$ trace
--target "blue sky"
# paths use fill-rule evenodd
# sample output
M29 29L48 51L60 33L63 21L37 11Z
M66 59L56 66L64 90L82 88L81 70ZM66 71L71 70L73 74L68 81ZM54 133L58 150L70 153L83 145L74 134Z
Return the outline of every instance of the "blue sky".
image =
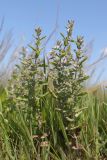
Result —
M4 28L6 30L12 29L13 31L13 35L15 42L18 42L22 36L24 39L24 44L28 44L32 39L32 34L34 33L34 29L36 26L40 26L43 28L44 34L49 35L55 26L56 17L57 13L58 5L59 7L58 28L57 32L55 35L57 38L58 32L63 32L68 19L73 19L75 22L74 32L74 36L79 35L83 35L85 39L86 43L87 42L93 39L94 39L94 46L93 53L96 57L97 56L103 48L107 47L107 0L0 0L0 18L1 20L4 15L5 19L5 23ZM55 36L52 40L53 41L55 40Z
M32 35L34 31L35 26L36 26L40 25L43 29L46 34L50 34L55 25L56 15L58 3L60 3L59 12L59 17L58 21L59 27L58 31L63 31L68 19L73 19L75 22L75 34L83 35L86 41L89 41L94 38L95 42L94 44L95 50L99 52L102 48L107 46L107 0L0 0L0 18L5 17L5 29L10 30L12 27L13 31L15 40L20 38L22 36L26 37L25 38L26 42L28 42L32 39Z

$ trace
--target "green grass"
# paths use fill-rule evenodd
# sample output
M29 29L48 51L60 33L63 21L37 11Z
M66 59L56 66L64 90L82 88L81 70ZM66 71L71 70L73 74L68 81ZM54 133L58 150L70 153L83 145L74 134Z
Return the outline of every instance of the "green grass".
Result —
M5 160L11 159L28 160L32 159L43 160L55 159L60 160L65 159L63 160L82 159L95 159L97 160L107 158L107 103L99 100L100 99L94 96L90 94L85 96L82 100L81 105L76 114L78 121L78 126L73 127L69 129L69 131L65 128L62 116L58 111L54 110L52 99L48 97L45 103L46 106L41 110L40 122L38 122L36 116L32 121L31 125L28 124L31 122L27 122L25 113L24 113L18 108L12 112L5 108L5 112L3 109L4 106L1 104L2 111L0 113L0 119L1 123L0 127L1 133L0 148L0 159L7 159ZM38 124L41 126L36 126L36 123ZM35 125L36 127L32 126Z

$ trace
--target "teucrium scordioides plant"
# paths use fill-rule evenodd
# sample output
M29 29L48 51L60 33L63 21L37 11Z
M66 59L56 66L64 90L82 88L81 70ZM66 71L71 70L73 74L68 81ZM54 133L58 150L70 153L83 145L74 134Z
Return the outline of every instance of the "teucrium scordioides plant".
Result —
M74 23L73 21L68 21L68 24L66 28L67 30L67 34L65 35L61 33L62 39L63 40L57 41L56 45L52 50L50 54L50 75L52 78L54 88L53 91L56 97L57 108L59 109L60 107L60 110L66 118L70 120L70 118L72 119L75 114L75 110L81 98L85 93L84 91L83 93L83 82L89 77L84 74L84 72L83 65L87 58L88 57L85 57L82 50L83 44L83 37L80 36L79 35L75 41L72 37L72 34ZM75 44L75 48L72 47L72 45L74 46Z
M73 21L68 21L68 24L66 28L67 31L65 35L61 33L61 40L57 41L56 45L49 54L49 60L47 65L45 59L43 61L41 44L44 37L41 36L41 29L39 28L35 29L36 36L34 36L34 46L29 47L33 50L26 57L26 51L23 51L22 57L19 64L14 72L13 77L10 82L9 89L9 102L12 100L11 107L16 108L14 107L19 107L23 113L26 112L24 116L30 127L30 130L33 130L33 133L38 134L37 132L43 133L45 130L48 134L53 132L51 130L54 125L57 137L59 137L60 129L59 130L60 123L57 115L62 118L61 122L62 121L67 129L71 135L71 128L76 126L77 119L77 111L79 104L80 106L81 98L85 93L83 90L83 86L84 82L88 77L84 73L84 63L88 57L85 57L82 49L83 47L83 37L79 36L75 39L73 39L72 35L74 23ZM50 121L50 116L52 116Z

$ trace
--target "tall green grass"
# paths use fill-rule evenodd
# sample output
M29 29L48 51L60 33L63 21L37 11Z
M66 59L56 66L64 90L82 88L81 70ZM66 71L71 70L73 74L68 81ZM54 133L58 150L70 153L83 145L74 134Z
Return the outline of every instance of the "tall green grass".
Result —
M1 159L29 159L57 159L71 160L72 159L103 159L107 157L107 118L106 119L107 113L107 103L102 101L102 102L97 98L90 94L85 96L82 100L81 106L78 110L76 116L78 119L78 126L73 127L68 133L65 127L61 114L57 111L55 111L53 103L50 98L45 102L45 106L41 113L41 122L37 122L36 117L29 128L29 123L26 119L26 115L22 111L17 108L12 112L5 109L4 113L3 108L0 115L1 125L0 127L1 129L0 153ZM33 125L39 123L39 126L35 127L35 129ZM34 133L32 134L31 128Z

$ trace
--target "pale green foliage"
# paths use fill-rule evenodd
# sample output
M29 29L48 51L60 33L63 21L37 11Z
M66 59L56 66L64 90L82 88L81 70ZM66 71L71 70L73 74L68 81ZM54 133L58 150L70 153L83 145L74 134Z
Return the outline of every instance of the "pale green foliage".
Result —
M68 21L68 24L66 28L67 30L67 34L66 36L61 33L62 39L62 41L57 41L57 43L55 47L52 50L50 54L50 68L49 76L50 76L53 83L52 89L50 88L53 92L56 97L56 107L61 110L60 111L63 115L63 117L70 121L70 119L74 121L75 121L74 116L75 116L78 105L85 92L83 92L83 82L89 77L85 75L83 69L83 65L87 58L88 57L85 57L82 50L83 46L83 37L79 36L76 40L73 39L72 34L74 23L73 21ZM72 47L73 44L75 48Z
M61 34L63 38L62 41L58 41L55 47L51 50L50 64L52 68L50 71L51 71L51 77L53 77L53 83L55 91L55 93L59 101L60 105L60 106L65 107L63 106L68 104L70 106L71 104L71 107L75 105L83 94L83 82L89 77L85 75L83 71L83 64L85 60L86 62L87 57L84 56L83 53L82 49L83 45L83 37L77 37L77 40L74 40L72 37L73 24L72 20L71 23L69 20L68 24L67 29L67 35L65 36L62 34ZM77 49L72 49L71 44L72 43L74 43L75 44ZM70 103L68 102L70 99Z

